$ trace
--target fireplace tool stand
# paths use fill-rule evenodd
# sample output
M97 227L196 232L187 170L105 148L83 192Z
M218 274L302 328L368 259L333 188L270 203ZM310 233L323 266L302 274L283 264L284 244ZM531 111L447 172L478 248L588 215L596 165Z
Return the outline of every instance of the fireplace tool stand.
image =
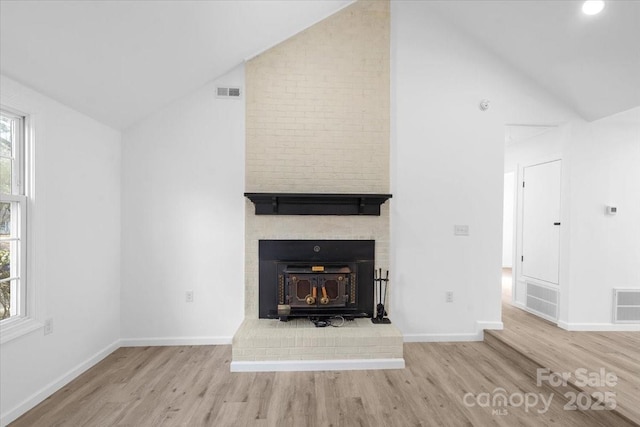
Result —
M385 308L389 278L389 271L387 270L384 279L382 276L382 268L378 270L374 270L374 291L376 298L376 311L374 317L370 320L375 324L390 324L391 322L389 318L384 316L388 315ZM384 293L383 290L383 281L384 283Z

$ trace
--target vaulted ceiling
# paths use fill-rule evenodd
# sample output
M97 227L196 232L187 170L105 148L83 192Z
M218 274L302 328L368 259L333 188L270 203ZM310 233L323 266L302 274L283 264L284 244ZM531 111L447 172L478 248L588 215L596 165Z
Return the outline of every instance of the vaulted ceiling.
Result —
M640 0L607 0L603 11L599 15L589 16L581 12L582 1L538 0L502 0L498 1L436 1L431 4L442 16L524 74L530 77L587 120L596 120L640 105Z
M155 1L28 1L0 0L0 72L115 128L124 129L179 97L222 75L248 57L283 40L349 4L351 0ZM590 17L581 14L579 1L478 0L474 1L429 1L433 11L549 91L589 121L640 105L640 1L609 0L602 14Z
M135 1L18 1L0 0L0 72L102 122L119 129L124 129L174 100L220 76L241 63L243 59L280 42L349 4L348 0L322 1Z

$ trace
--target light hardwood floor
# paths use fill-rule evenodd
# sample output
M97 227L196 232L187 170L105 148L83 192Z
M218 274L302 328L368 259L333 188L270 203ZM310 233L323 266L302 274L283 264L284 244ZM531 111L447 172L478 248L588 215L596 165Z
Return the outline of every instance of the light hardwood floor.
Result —
M466 393L491 392L500 386L508 393L541 393L549 395L549 391L538 387L512 363L481 342L473 343L418 343L405 345L406 370L274 373L229 373L231 346L155 347L121 348L16 421L11 426L339 426L447 426L528 425L589 426L598 424L581 412L563 411L563 403L554 398L549 412L539 414L542 404L527 411L522 407L507 407L507 415L493 415L490 407L466 407L462 400Z
M322 426L399 426L530 425L586 426L599 425L582 413L563 410L562 403L554 398L549 412L539 414L542 404L527 411L522 407L507 407L507 415L493 415L490 407L468 407L462 402L465 393L491 392L499 386L509 393L541 393L549 395L549 391L538 387L512 363L481 342L473 343L418 343L405 345L406 369L382 371L229 373L231 346L157 347L122 348L14 422L12 426Z
M406 368L402 370L274 373L230 373L231 346L155 347L121 348L14 422L12 426L290 426L298 427L313 426L544 426L620 426L619 417L606 411L593 418L593 412L567 411L557 390L535 385L535 368L523 368L520 359L532 360L546 354L545 366L564 371L573 367L604 368L614 371L622 380L616 388L619 405L626 407L630 419L640 409L638 335L569 333L507 304L503 308L505 331L499 333L500 343L509 342L519 348L502 353L484 342L462 343L413 343L404 345ZM552 401L549 410L542 413L544 407L541 402L527 411L523 406L487 407L465 405L463 399L466 393L494 395L499 388L508 396L538 395Z
M524 358L530 359L540 366L555 372L571 373L569 384L573 383L575 388L590 394L597 392L608 392L615 393L616 409L621 415L640 426L640 332L571 332L564 330L549 322L511 305L510 286L506 286L511 280L510 271L503 271L503 322L505 326L504 331L486 331L486 339L493 337L517 352ZM576 373L579 368L598 380L602 369L609 373L616 374L617 384L613 387L580 385ZM535 378L535 370L529 375Z

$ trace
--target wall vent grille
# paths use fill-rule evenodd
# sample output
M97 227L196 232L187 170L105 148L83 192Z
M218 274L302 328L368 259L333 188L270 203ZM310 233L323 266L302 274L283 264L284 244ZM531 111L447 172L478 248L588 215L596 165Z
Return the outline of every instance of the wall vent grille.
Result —
M241 96L241 88L239 87L217 87L217 97L220 98L226 98L239 99Z
M614 289L613 300L614 305L613 310L613 323L640 323L640 289Z
M558 317L558 291L555 289L538 285L533 283L527 282L526 308L550 320L556 321Z

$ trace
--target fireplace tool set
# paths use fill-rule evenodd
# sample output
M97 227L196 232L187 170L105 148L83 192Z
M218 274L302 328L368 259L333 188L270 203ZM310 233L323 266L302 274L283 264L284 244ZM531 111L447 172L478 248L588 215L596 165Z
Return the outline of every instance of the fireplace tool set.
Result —
M390 318L386 317L387 313L385 307L387 296L389 277L389 272L387 269L385 277L383 277L381 268L378 270L374 270L374 291L376 299L376 311L371 320L374 324L391 324ZM383 290L383 281L384 283L384 293Z

